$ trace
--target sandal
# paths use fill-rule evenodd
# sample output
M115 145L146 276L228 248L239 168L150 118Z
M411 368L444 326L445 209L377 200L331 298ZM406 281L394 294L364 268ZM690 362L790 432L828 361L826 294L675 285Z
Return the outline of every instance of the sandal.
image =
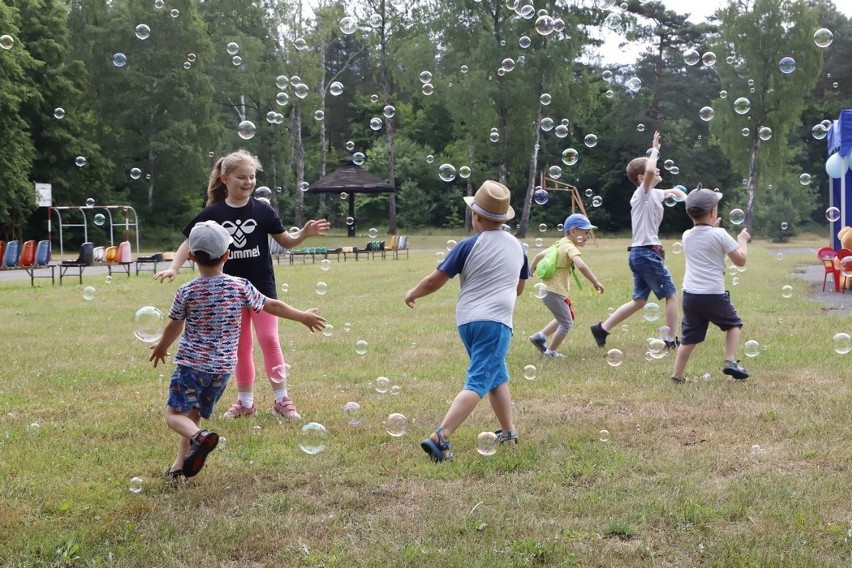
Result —
M185 456L182 473L188 478L197 475L204 465L207 455L217 446L219 438L218 434L204 430L200 430L192 438L190 444L190 450Z
M497 430L494 432L497 436L497 440L499 444L510 443L518 444L519 440L517 435L515 432L509 431L504 434L502 430Z
M442 428L438 427L435 431L437 435L438 439L437 443L429 437L421 442L421 447L430 457L434 462L451 461L455 458L449 451L451 446L450 442L444 439L441 433Z
M166 481L174 485L180 485L187 482L187 479L182 469L172 470L170 468L166 468L165 473Z

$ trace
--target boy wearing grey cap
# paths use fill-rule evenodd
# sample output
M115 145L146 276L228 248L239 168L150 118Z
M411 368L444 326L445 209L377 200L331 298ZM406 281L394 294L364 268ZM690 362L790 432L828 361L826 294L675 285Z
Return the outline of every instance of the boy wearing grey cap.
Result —
M176 457L166 474L170 481L180 482L199 473L208 455L216 446L219 438L217 433L199 429L200 418L209 419L234 369L243 308L301 322L312 331L323 329L325 320L312 308L303 312L275 299L268 298L256 290L248 280L223 274L223 266L229 255L231 236L225 228L213 221L205 221L194 226L189 235L189 256L198 266L200 276L177 289L162 337L152 348L150 359L155 367L168 356L167 350L179 336L180 340L174 359L176 366L171 379L164 421L181 436Z
M700 188L690 192L686 199L686 210L693 222L693 228L684 232L682 241L686 264L683 286L683 311L681 343L677 352L672 380L677 383L685 383L684 372L689 358L697 344L704 341L709 324L713 323L726 333L724 373L738 380L745 380L750 375L735 359L743 324L730 299L730 294L725 289L725 257L730 258L734 265L741 267L746 264L749 236L748 229L743 229L735 240L723 229L719 228L718 203L723 194L708 189Z

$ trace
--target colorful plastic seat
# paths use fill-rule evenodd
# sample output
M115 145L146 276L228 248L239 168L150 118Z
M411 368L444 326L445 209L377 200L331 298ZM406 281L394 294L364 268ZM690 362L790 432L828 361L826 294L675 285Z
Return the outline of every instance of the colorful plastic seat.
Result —
M36 266L45 266L49 264L51 259L51 244L49 240L40 240L36 246L35 263Z
M18 240L12 240L7 243L4 251L2 265L3 268L15 268L18 264L20 253L20 244Z
M824 247L817 250L817 255L824 267L824 278L822 291L824 292L828 276L831 275L834 282L835 292L840 292L840 282L839 278L840 274L839 270L835 265L834 261L838 253L832 248L828 247Z
M35 261L36 244L36 240L28 240L23 243L21 250L21 254L19 259L18 266L23 267L29 267L33 265Z

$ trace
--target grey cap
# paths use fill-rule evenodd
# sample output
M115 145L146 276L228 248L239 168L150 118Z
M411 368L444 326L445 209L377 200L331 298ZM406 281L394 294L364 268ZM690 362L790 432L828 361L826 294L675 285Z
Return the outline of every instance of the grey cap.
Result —
M693 189L687 196L686 201L686 210L689 216L699 217L707 214L716 206L723 196L721 192L715 191L705 188Z
M225 253L233 241L231 236L226 229L214 221L210 220L195 224L191 231L189 237L189 251L195 254L199 252L204 252L212 259L221 258Z

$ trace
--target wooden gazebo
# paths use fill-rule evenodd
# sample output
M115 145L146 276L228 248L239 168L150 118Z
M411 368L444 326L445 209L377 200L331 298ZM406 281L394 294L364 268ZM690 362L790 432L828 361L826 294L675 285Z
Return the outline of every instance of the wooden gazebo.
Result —
M340 167L336 170L319 179L309 186L306 192L310 194L329 193L337 194L344 193L348 194L348 216L355 220L352 224L347 225L347 235L351 237L356 235L357 219L355 215L355 193L394 193L396 189L394 185L365 170L354 163L352 156L346 156L340 159Z

